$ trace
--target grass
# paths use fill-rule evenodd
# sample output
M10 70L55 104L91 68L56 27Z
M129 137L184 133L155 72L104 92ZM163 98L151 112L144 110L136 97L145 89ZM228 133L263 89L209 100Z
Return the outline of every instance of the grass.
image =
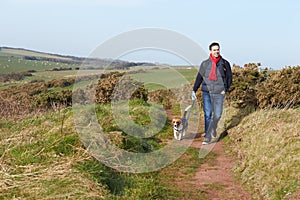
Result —
M195 69L191 69L179 68L180 69L174 68L164 68L162 69L158 69L146 70L148 71L132 74L130 74L131 77L136 80L145 83L145 87L151 91L159 89L163 89L178 88L185 84L189 84L192 79L193 81L196 76L197 71Z
M299 157L300 151L300 123L294 123L300 121L299 115L300 116L299 110L260 110L248 115L235 127L229 130L230 141L229 143L233 153L238 157L239 161L234 170L234 172L238 174L242 181L249 189L255 198L274 199L279 199L284 198L286 194L295 192L300 189L300 177L299 173L300 169L300 161Z
M77 70L68 70L66 71L39 71L33 74L33 78L36 79L46 80L59 79L68 78L72 77L76 78L76 76L86 76L100 74L102 74L106 71L102 70L80 70L80 72Z
M50 197L54 199L71 198L69 199L88 198L98 198L109 193L105 186L99 183L95 182L86 175L73 168L73 165L82 160L92 159L85 151L82 147L81 143L74 129L71 118L71 111L64 113L66 116L65 126L61 128L62 113L51 113L40 118L31 117L24 121L19 123L9 122L2 122L1 133L1 145L0 166L1 164L0 176L2 181L0 185L0 199L16 198L29 199L46 199Z
M205 159L199 159L199 149L190 147L178 160L156 172L137 174L119 172L105 166L86 152L75 130L71 110L67 109L63 111L46 114L39 118L32 116L21 122L5 121L0 121L0 177L2 181L0 185L0 198L7 199L13 198L32 199L36 198L43 199L141 199L204 199L208 198L203 190L193 190L185 191L186 188L194 188L191 182L196 171L203 162L211 162L216 155L210 154ZM293 110L262 110L242 115L243 119L234 122L229 131L229 136L226 140L229 148L239 161L233 170L245 186L252 192L253 198L276 199L281 199L299 191L300 186L299 167L299 124L293 122L299 121L299 109ZM122 132L116 125L110 111L110 105L97 105L96 110L105 130L109 132ZM148 109L149 105L137 100L130 103L130 116L137 116L136 122L144 125L149 123ZM139 152L142 143L122 134L117 134L113 141L125 148ZM171 129L167 125L156 137L160 139L172 139ZM159 140L151 140L147 141L153 150L160 148ZM227 107L227 118L238 116L237 111ZM210 186L222 189L223 185ZM128 141L127 146L123 146L124 139ZM180 183L185 183L184 188Z
M52 62L46 61L23 60L22 58L16 57L0 56L0 65L1 73L5 73L5 74L14 72L18 72L31 70L40 71L50 70L54 68L58 68L60 67L67 68L71 67L72 68L78 67L78 65L72 65L61 63Z
M1 73L7 74L9 73L22 72L30 70L36 70L32 74L32 76L27 77L23 80L0 84L0 89L4 89L10 86L15 85L15 86L30 82L30 81L39 80L47 81L55 79L60 79L79 76L85 76L98 74L102 74L106 71L100 70L81 70L78 74L78 70L74 70L74 69L81 66L77 65L74 65L44 61L40 61L24 60L22 58L16 57L0 56L0 65ZM146 88L152 91L160 89L173 88L180 87L184 84L188 83L192 80L194 80L197 72L193 67L192 69L185 67L171 67L167 68L157 69L157 68L145 70L138 70L137 69L138 73L128 73L128 77L129 76L136 80L140 81L144 83ZM54 68L72 68L73 70L61 71L48 71Z
M178 160L156 172L138 174L130 173L121 173L104 165L98 161L87 152L75 129L72 111L68 108L62 111L43 113L38 117L29 115L25 120L17 122L5 120L0 120L0 199L134 199L208 199L204 191L190 189L194 186L189 183L196 171L203 162L209 162L214 159L215 155L211 154L203 160L199 158L199 149L189 148ZM224 114L226 118L224 125L230 135L224 139L228 144L228 148L238 161L233 171L256 199L279 199L288 198L290 194L300 192L300 164L299 155L300 137L299 133L300 109L288 110L252 110L244 109L240 110L226 107ZM137 139L124 133L123 129L119 127L111 111L111 105L96 105L97 116L99 122L111 141L117 146L132 152L151 152L164 146L165 142L173 139L169 118L162 124L165 113L161 110L157 118L151 119L150 114L150 104L138 100L130 101L127 121L132 119L139 127L164 124L155 136L145 139ZM197 72L193 69L183 68L169 69L154 69L129 75L140 81L145 82L149 90L156 90L162 88L179 87L184 83L194 80ZM49 72L50 77L46 77L48 72L39 71L35 74L40 75L41 79L52 79L61 78L69 75L67 71L55 72ZM11 61L6 60L0 63L14 63L15 70L22 70L34 66L32 61L22 63L15 57ZM172 113L179 113L180 107L172 105ZM4 73L9 73L10 67L5 68ZM222 189L223 185L210 185ZM182 182L186 183L185 188L181 187ZM54 92L62 88L52 88ZM183 189L189 187L189 192ZM85 85L87 81L79 84ZM164 159L160 157L156 159Z
M4 48L3 47L0 51L0 55L13 56L21 57L23 56L27 56L42 57L55 59L70 60L70 58L59 56L53 55L46 53L42 53L34 51L22 49Z
M125 118L121 117L121 120L123 120L127 123L128 120L132 120L135 124L141 127L144 126L149 126L147 130L151 128L152 132L150 132L150 129L147 133L151 134L155 131L155 137L162 139L172 139L172 134L170 134L172 131L172 127L169 125L171 120L167 118L167 114L162 110L160 106L156 105L149 104L141 100L137 99L129 102L129 113L125 113ZM105 132L122 131L120 128L120 124L118 124L114 118L113 113L111 109L112 104L108 104L104 105L96 105L96 109L98 120L101 126ZM153 109L155 114L150 115L150 108ZM122 130L128 130L131 128L127 127ZM118 115L122 115L120 110Z
M1 121L0 126L0 147L0 176L1 180L0 187L0 199L20 198L23 199L99 199L170 199L186 195L179 187L177 192L168 182L172 182L175 177L173 172L178 167L182 168L182 177L190 177L204 160L198 160L198 149L190 149L178 160L173 164L164 168L163 171L159 171L148 173L137 174L131 173L123 173L107 167L91 156L85 150L75 129L71 110L68 108L59 112L52 112L39 117L31 116L24 120L19 122L7 121ZM143 102L137 100L130 103L131 116L140 116L135 119L137 123L144 124L149 123L149 117L143 109L147 110L149 106ZM107 124L105 128L108 132L117 128L110 128L115 125L111 118L110 105L98 105L96 109L100 118L113 122ZM122 147L139 151L142 143L124 135L118 136L127 140L127 147L123 145ZM150 139L146 141L152 148L150 151L160 148L159 140ZM161 136L172 138L171 131L169 128L165 128ZM195 191L188 195L196 197L199 191Z
M178 88L194 79L196 75L196 71L192 69L180 68L179 69L175 68L151 69L144 71L139 71L135 73L128 72L127 76L129 76L135 80L140 81L145 84L145 86L148 90L152 91L160 89L173 88ZM35 80L47 80L67 78L69 77L84 76L99 74L103 74L109 70L102 71L104 70L81 70L78 74L78 70L71 70L69 71L40 71L33 73L33 77L27 77L26 81Z

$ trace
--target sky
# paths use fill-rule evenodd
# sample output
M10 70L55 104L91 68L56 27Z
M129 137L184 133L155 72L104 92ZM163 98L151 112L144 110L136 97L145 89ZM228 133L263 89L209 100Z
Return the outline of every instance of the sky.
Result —
M121 34L134 30L148 28L155 28L169 30L185 36L199 45L209 54L208 45L216 40L221 46L221 55L233 64L242 66L248 62L260 63L267 68L279 69L285 66L293 66L300 65L300 54L298 48L300 44L300 28L299 24L300 14L300 1L294 0L253 0L249 1L237 0L216 0L212 1L192 0L183 1L179 0L2 0L0 10L0 46L16 47L57 54L87 57L100 45ZM165 52L148 49L119 57L131 61L146 61L164 63L174 65L180 65L184 63L182 59Z

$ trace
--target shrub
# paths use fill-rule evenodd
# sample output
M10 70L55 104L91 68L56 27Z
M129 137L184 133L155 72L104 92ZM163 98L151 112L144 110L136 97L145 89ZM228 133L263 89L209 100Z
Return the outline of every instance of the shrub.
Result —
M68 106L72 105L72 91L68 90L62 90L64 91L60 91L48 93L42 93L35 98L34 105L37 106L45 108L53 108L59 106Z
M68 78L70 79L66 79L52 80L48 81L44 84L49 88L54 87L66 87L71 85L74 84L75 80L74 78Z
M263 70L258 69L259 64L248 63L243 68L234 65L232 69L233 75L233 83L229 91L229 95L227 95L227 99L229 103L236 107L268 108L269 107L283 108L287 107L292 108L298 107L300 104L300 89L299 85L300 81L300 66L283 68L284 69L271 72L267 69Z
M126 77L124 79L123 74L125 73L116 72L108 74L106 78L99 80L98 84L96 88L95 101L97 103L107 103L111 102L112 99L117 100L123 100L142 99L146 101L147 101L148 95L148 90L143 86L141 82L135 81L131 79ZM129 91L133 89L134 90L132 94Z
M233 81L232 85L229 90L229 95L226 97L230 104L231 104L236 107L257 107L256 90L256 85L264 80L264 75L260 72L258 68L259 64L251 63L244 65L244 69L239 66L235 65L232 66Z
M27 76L31 76L33 75L29 72L12 72L14 73L4 74L0 74L0 82L18 81L24 80L23 79Z
M169 90L163 89L158 89L160 90L153 91L149 93L149 100L150 102L161 103L165 109L171 109L172 107L172 106L176 100L176 98L172 92L172 91L168 89Z
M275 107L279 108L288 107L292 108L300 106L300 85L299 87L300 79L300 66L295 67L288 67L283 69L279 71L275 71L275 72L271 74L269 78L261 84L256 87L257 92L256 97L260 108L271 107Z

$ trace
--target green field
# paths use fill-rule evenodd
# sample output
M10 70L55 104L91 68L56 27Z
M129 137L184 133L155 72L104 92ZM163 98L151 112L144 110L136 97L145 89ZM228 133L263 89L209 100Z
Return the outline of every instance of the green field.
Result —
M45 61L29 60L25 60L19 57L13 56L15 57L7 56L0 56L0 69L2 74L4 74L16 72L22 72L30 70L40 71L51 70L54 68L69 68L76 69L74 68L79 67L81 66L67 64L56 62Z
M134 79L139 81L145 83L146 88L150 90L150 91L158 89L174 88L178 88L185 84L189 84L191 81L195 79L197 71L194 69L189 69L188 67L184 68L168 67L170 68L155 69L151 70L147 70L147 71L134 74L130 74L130 76Z
M34 51L23 49L5 48L1 48L0 51L0 57L1 55L6 56L12 56L16 57L29 56L39 57L48 58L56 59L67 60L71 60L71 58L57 55L49 54L50 53L45 53Z
M81 66L75 65L71 65L60 63L56 63L45 61L34 61L24 60L20 58L14 57L10 57L0 56L0 65L1 73L5 74L28 71L29 70L34 70L37 72L31 72L32 76L27 77L23 80L15 82L5 83L0 83L0 88L5 88L11 85L17 85L29 82L35 80L42 80L46 81L56 79L61 79L74 78L82 76L97 75L115 70L81 70L79 71L74 69ZM135 71L135 68L129 71L123 71L129 76L136 80L144 83L147 89L151 90L170 88L177 88L184 84L188 84L190 81L194 80L197 72L197 70L193 68L183 67L163 67L161 68L157 67L153 69L145 67L145 70L137 70L136 74L131 72ZM52 71L53 68L72 68L73 70Z

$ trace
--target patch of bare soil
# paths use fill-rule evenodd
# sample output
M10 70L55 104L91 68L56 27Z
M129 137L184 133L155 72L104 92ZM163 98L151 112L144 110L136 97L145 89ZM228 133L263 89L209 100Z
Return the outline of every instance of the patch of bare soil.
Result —
M204 191L209 199L214 200L246 200L251 199L250 194L243 189L240 184L236 179L235 181L234 175L231 171L234 164L234 160L227 155L224 151L224 142L221 141L213 144L212 150L217 156L213 159L201 165L190 183L195 187L191 189L194 189ZM207 145L203 146L200 140L198 139L193 142L192 146L198 148L206 148Z

